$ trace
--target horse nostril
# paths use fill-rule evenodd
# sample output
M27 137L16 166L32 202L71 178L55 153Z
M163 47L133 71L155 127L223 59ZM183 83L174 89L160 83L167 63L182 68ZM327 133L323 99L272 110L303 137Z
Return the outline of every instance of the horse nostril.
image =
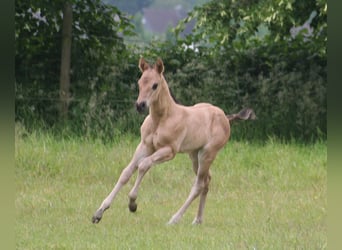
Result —
M146 106L146 102L142 102L140 103L136 102L136 110L140 113L141 113L145 110Z

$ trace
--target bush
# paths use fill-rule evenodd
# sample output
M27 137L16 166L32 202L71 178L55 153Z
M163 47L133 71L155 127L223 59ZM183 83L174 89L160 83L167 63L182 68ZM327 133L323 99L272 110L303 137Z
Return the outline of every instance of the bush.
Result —
M106 18L79 11L75 15L84 26L74 27L77 36L73 42L72 81L71 88L72 98L70 102L68 118L67 122L60 122L58 115L58 71L55 66L59 61L59 43L44 43L45 35L52 32L43 25L35 26L36 20L30 20L29 26L32 34L38 28L38 42L28 35L24 28L16 29L16 39L21 38L16 47L16 91L15 110L16 120L22 123L29 131L40 128L83 136L100 138L105 141L112 140L115 135L123 133L139 134L139 129L144 117L135 113L134 104L138 94L137 81L140 76L138 61L141 55L153 63L157 57L163 58L165 66L165 77L173 93L179 102L185 105L192 105L199 102L209 102L220 107L227 113L234 113L247 106L254 109L258 118L256 121L234 124L232 136L237 139L265 139L273 136L287 140L311 141L318 139L326 139L327 131L327 109L326 34L324 1L319 1L322 10L317 21L321 28L311 39L301 34L292 39L289 34L282 34L278 39L276 33L258 40L253 34L252 26L238 26L223 17L221 25L234 25L228 29L242 28L225 42L226 32L222 29L217 37L210 31L202 32L207 26L198 26L194 35L183 39L175 38L169 33L168 41L152 41L148 46L126 45L118 31L129 32L132 28L127 19L115 8L109 9L98 0L95 6ZM18 1L16 10L18 23L25 23L25 16L19 11L28 8L26 1ZM203 34L210 34L209 43L199 43L196 49L185 48L184 44L191 44L202 39ZM83 30L92 30L90 39L82 39ZM121 24L113 20L112 15L107 13L119 15L122 20ZM234 15L239 15L240 6L234 6ZM216 19L206 24L209 28L216 25ZM108 38L109 28L115 31L113 37ZM218 15L223 15L229 9L224 9ZM88 4L85 0L77 4ZM250 29L244 34L242 29ZM218 5L224 7L225 1ZM196 9L197 13L202 13L200 9ZM287 17L288 9L283 14ZM58 12L51 12L58 16Z
M241 51L226 50L219 56L213 56L208 48L202 48L197 54L193 51L185 51L179 46L166 43L158 44L156 48L152 46L145 51L145 56L157 55L161 47L167 54L160 53L164 60L165 68L165 77L177 99L183 104L190 105L199 102L209 102L220 107L227 113L234 113L245 107L252 107L257 114L258 120L252 123L235 125L234 132L237 138L256 138L263 139L274 136L284 139L293 139L307 141L318 139L326 139L327 102L326 97L327 80L326 69L326 58L316 55L312 51L312 44L305 43L301 40L293 40L264 45L256 43L254 47Z

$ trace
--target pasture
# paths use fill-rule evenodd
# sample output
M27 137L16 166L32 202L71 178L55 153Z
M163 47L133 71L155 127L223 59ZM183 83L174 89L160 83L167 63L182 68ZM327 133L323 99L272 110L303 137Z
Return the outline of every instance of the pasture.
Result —
M147 174L142 183L137 202L139 207L136 213L130 213L128 209L128 194L134 182L136 174L120 192L99 224L92 224L91 218L95 210L112 188L122 170L129 162L139 141L138 137L127 135L118 137L110 144L104 144L100 141L75 138L58 139L47 133L26 133L24 129L17 126L15 140L15 183L16 187L15 206L15 233L16 249L327 249L327 146L325 141L307 145L296 143L283 143L271 138L265 143L256 143L231 140L218 155L211 168L212 178L202 225L193 226L191 223L196 213L199 199L195 200L177 225L167 226L166 223L187 197L195 177L188 156L179 154L172 161L153 167Z

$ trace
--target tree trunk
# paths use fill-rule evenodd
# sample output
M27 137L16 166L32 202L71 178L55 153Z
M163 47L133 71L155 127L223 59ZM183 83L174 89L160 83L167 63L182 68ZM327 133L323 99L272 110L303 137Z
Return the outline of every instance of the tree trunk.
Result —
M72 7L70 2L66 2L63 9L63 15L62 38L62 44L61 61L60 84L60 116L61 120L67 120L69 102L70 100L70 72L71 50L72 26Z

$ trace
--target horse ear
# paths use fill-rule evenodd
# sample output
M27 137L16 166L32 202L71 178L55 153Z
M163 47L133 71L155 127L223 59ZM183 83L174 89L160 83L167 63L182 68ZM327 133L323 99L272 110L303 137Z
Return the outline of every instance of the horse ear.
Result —
M162 74L164 71L164 65L162 59L158 58L155 65L155 68L159 74Z
M149 64L146 62L144 58L140 58L139 63L139 68L141 71L142 72L143 72L149 68Z

